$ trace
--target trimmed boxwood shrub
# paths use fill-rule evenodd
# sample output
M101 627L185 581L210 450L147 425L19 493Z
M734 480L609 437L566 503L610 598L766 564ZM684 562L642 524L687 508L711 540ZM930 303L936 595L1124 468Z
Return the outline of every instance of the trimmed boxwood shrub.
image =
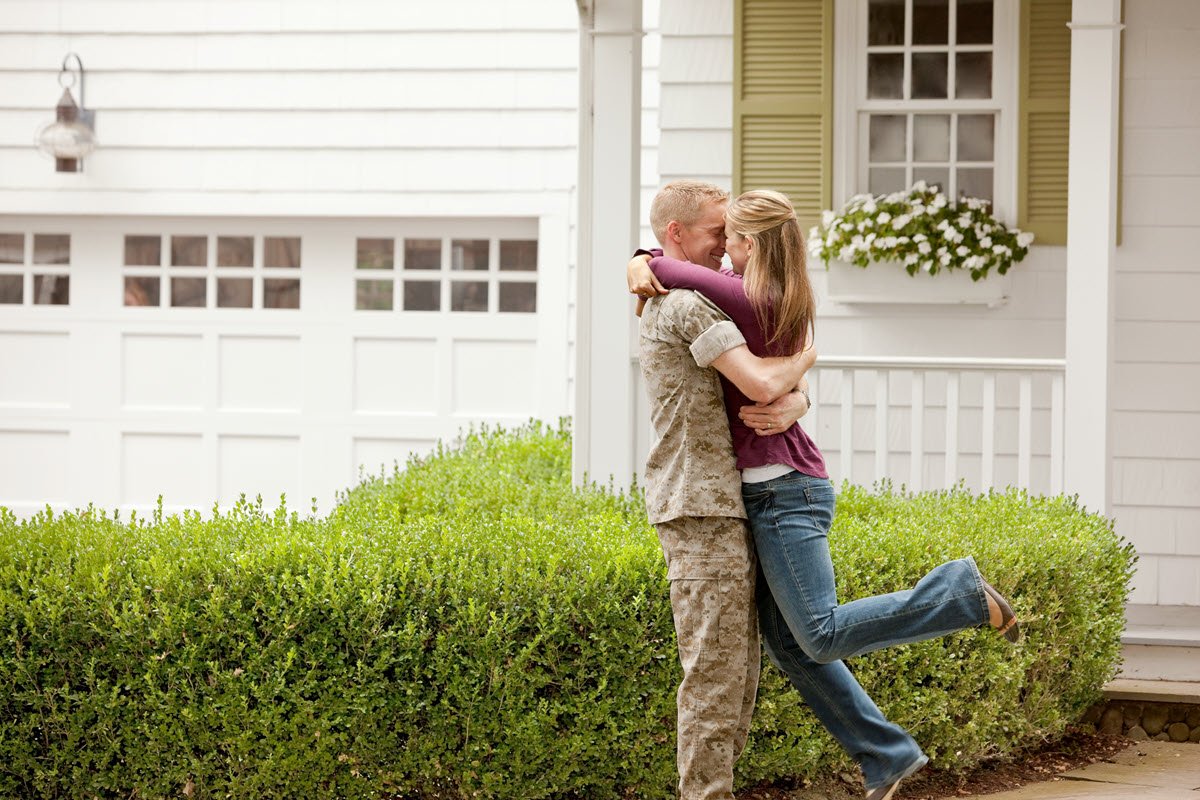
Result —
M570 429L532 423L514 431L480 430L390 476L368 477L326 518L306 518L244 502L213 515L121 520L92 509L19 521L0 509L0 796L35 798L670 798L674 787L674 691L680 677L661 553L639 494L570 486ZM972 554L1021 615L1026 638L1015 648L986 628L857 658L850 664L884 713L913 732L939 768L959 770L1054 737L1083 712L1115 672L1132 553L1102 517L1083 512L1072 499L958 491L920 494L842 487L831 541L843 599L905 588L942 559ZM807 777L851 765L774 669L764 671L751 743L738 765L739 782Z

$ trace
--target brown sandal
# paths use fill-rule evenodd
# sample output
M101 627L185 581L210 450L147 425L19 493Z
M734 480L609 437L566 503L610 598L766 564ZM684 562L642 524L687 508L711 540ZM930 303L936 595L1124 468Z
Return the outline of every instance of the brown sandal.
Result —
M1009 642L1016 643L1020 638L1020 628L1013 610L1010 605L1002 595L984 579L983 584L986 593L997 605L1001 612L1001 624L997 629Z

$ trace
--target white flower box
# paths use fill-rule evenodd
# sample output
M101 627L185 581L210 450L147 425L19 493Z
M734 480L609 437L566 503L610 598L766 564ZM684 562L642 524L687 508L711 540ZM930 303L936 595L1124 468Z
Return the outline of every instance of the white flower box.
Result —
M846 304L973 304L994 307L1003 305L1008 299L1011 283L1010 276L993 275L973 282L968 269L940 271L936 276L920 271L911 276L899 262L875 262L864 268L848 263L835 260L828 262L827 292L831 300Z

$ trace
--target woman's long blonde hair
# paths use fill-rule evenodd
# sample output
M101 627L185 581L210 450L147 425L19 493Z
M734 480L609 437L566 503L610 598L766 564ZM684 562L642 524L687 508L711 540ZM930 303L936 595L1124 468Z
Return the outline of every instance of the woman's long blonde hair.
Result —
M808 331L814 328L814 296L807 273L805 244L794 209L785 195L771 190L753 190L742 194L729 205L725 216L730 228L737 235L750 238L752 245L744 274L745 291L755 309L756 316L762 330L771 332L766 346L775 354L796 352L805 348Z

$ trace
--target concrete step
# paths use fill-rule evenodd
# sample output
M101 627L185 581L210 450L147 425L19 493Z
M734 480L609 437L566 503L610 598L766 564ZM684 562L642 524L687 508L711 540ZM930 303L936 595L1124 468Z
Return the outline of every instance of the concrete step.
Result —
M1116 678L1105 687L1104 696L1106 700L1125 700L1129 701L1200 705L1200 682L1148 680L1140 680L1125 678Z
M1129 605L1126 610L1126 630L1122 638L1122 650L1123 662L1119 678L1143 681L1200 682L1200 607Z

